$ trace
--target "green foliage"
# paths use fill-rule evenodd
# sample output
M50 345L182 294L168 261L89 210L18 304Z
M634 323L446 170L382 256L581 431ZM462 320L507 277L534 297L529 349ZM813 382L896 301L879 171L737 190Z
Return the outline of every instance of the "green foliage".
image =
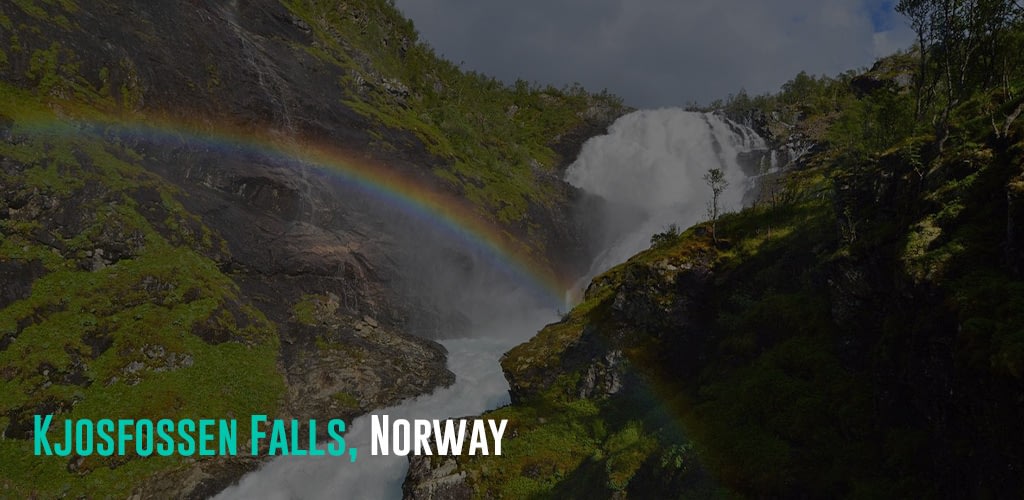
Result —
M74 0L44 0L40 1L32 0L13 0L12 3L27 15L35 19L49 23L52 23L64 30L70 30L74 27L71 21L63 14L77 12L79 8ZM10 20L5 24L0 19L0 25L10 25Z
M348 392L342 391L332 395L332 398L344 409L350 411L358 411L362 408L358 398Z
M647 463L658 462L666 472L679 470L691 465L692 456L684 451L692 448L659 430L665 423L663 414L653 412L642 420L625 420L620 416L622 405L632 405L636 402L618 398L598 403L567 397L562 385L571 382L563 378L551 389L529 402L499 409L486 414L485 418L510 419L500 456L476 457L471 460L460 460L460 468L474 485L478 498L563 498L567 495L606 497L629 490L632 481ZM682 452L671 456L663 456L658 453L660 443Z
M47 11L39 5L33 0L14 0L13 3L25 13L33 17L40 19L46 19L48 15Z
M323 297L316 295L306 295L290 309L293 320L303 325L314 326L320 323L319 316Z
M828 130L828 140L841 152L861 157L882 152L914 133L917 127L914 115L914 103L911 94L892 89L884 88L861 98L847 96L843 105L843 111Z
M674 244L678 239L681 233L677 225L675 224L670 224L663 232L657 233L651 236L651 247L665 247Z
M598 411L592 403L580 401L569 404L561 402L519 409L508 407L488 413L486 418L509 419L506 436L519 434L520 438L503 440L502 456L483 457L472 462L468 474L482 487L477 491L480 497L488 495L505 498L550 497L558 482L596 452L599 447L589 433Z
M505 223L521 224L531 205L552 206L554 195L539 179L552 173L560 160L548 142L582 124L588 112L621 114L623 102L607 93L592 95L575 85L560 89L531 85L522 81L510 86L482 74L463 71L456 65L437 56L429 46L419 41L411 21L404 19L393 5L376 0L362 0L341 5L323 1L289 1L289 8L308 23L327 50L312 52L348 69L342 86L347 104L389 128L412 132L444 163L436 174L454 185L487 216ZM368 60L357 60L356 53L369 55Z
M735 121L746 122L759 117L774 116L774 119L791 126L799 121L806 120L812 116L822 116L837 112L843 107L844 99L852 92L848 84L856 72L849 71L834 77L810 75L801 71L797 76L783 84L778 92L755 96L751 96L744 90L730 95L724 100L716 100L706 107L693 106L696 109L721 111Z
M607 439L603 445L604 453L607 457L605 469L608 477L608 485L611 490L618 491L623 491L633 476L646 460L657 444L656 440L651 436L645 434L642 424L638 421L632 421L614 435Z
M940 140L944 140L950 125L950 112L976 93L999 87L1007 94L1010 83L1024 76L1019 64L1024 43L1021 36L1024 25L1024 6L1013 0L973 0L951 1L927 0L901 0L895 8L907 17L917 36L918 71L915 80L917 118L929 119L936 124Z
M657 352L672 348L672 340L643 344L629 355L634 368L655 386L665 385L678 411L689 439L667 441L651 431L650 422L633 420L651 409L650 403L615 401L622 413L608 411L597 397L597 419L575 434L578 441L599 443L589 459L561 452L548 461L561 464L551 474L560 480L552 489L526 476L474 477L489 494L516 492L548 497L573 487L589 496L608 496L614 491L632 492L657 471L656 481L666 481L681 470L706 470L728 490L745 496L891 496L939 494L915 460L929 443L928 437L905 428L885 427L876 407L874 373L858 364L888 363L906 337L935 335L931 305L916 302L891 310L884 336L868 325L836 325L836 289L822 277L836 274L836 262L864 252L890 263L901 276L900 287L916 281L943 292L946 305L957 308L959 338L971 348L955 351L971 369L984 371L996 380L1021 377L1023 344L1021 281L1001 273L1000 240L1005 237L1005 205L990 194L1005 189L1010 164L980 143L960 142L937 159L921 153L930 145L928 138L913 137L913 119L906 131L891 123L893 138L864 134L843 146L860 154L793 174L791 188L797 193L781 204L766 205L723 216L720 224L733 238L719 250L693 230L656 237L650 250L595 279L587 301L565 319L509 353L502 365L522 382L532 370L558 370L558 354L580 340L585 332L612 330L625 339L650 333L615 323L606 305L615 297L623 297L623 284L642 266L663 270L665 261L713 262L715 279L706 308L713 318L708 337L714 343L703 353L699 376L680 378L677 358L657 363ZM845 217L859 217L880 209L873 197L880 179L886 174L897 184L929 181L915 209L899 204L899 216L863 229L854 247L839 237L835 209L851 202ZM524 414L545 406L571 401L580 372L563 373L551 389L502 411ZM907 94L884 90L885 94L868 95L844 105L843 112L871 110L868 120L880 120L885 104L898 104L903 121L913 116L913 101ZM868 198L852 197L835 206L829 184L851 170L859 176L840 179L868 192ZM851 362L844 342L870 342L865 361ZM544 427L519 429L517 440L534 438ZM558 449L564 442L532 443L531 451ZM664 331L651 334L668 340L682 332ZM636 287L642 290L659 290L655 280ZM661 294L655 304L673 304L673 297ZM689 340L679 352L702 349ZM897 296L916 293L911 288L892 292ZM908 204L903 190L891 196ZM496 489L498 484L516 485L516 490ZM477 470L474 462L460 464L471 472ZM968 130L986 130L981 121Z
M108 418L113 415L137 418L203 418L215 415L277 414L285 384L277 365L278 347L277 329L258 310L242 301L236 284L219 270L211 256L220 250L216 237L176 200L182 194L139 165L140 155L82 128L72 135L37 130L31 123L55 121L37 95L0 86L0 92L15 99L0 101L0 115L15 119L9 131L16 140L0 142L0 154L7 163L0 182L13 197L32 200L30 210L75 207L68 220L75 230L47 222L47 217L28 217L14 212L0 220L0 260L22 264L39 262L46 272L33 283L29 296L0 310L0 334L14 339L0 354L5 383L0 386L0 426L30 418L33 413L56 410L55 429L67 418ZM4 474L0 487L4 497L121 497L154 473L184 466L188 458L89 457L71 472L66 458L33 456L31 441L10 436L0 443ZM158 192L157 206L142 206L135 193L149 189Z

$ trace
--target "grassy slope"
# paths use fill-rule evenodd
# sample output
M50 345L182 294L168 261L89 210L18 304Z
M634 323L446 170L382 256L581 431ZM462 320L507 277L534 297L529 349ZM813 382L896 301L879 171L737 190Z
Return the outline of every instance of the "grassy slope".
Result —
M715 406L724 402L694 404L698 401L761 392L766 399L794 397L803 390L780 365L784 358L815 350L825 332L818 332L782 346L735 373L695 392L677 392L682 382L670 366L679 360L664 360L659 352L671 348L672 340L656 339L654 333L616 317L611 311L618 293L633 294L620 289L638 270L710 265L723 281L746 275L744 289L725 302L743 301L742 313L724 320L732 331L721 343L726 359L750 355L764 339L752 338L751 324L760 324L768 315L779 330L760 332L764 336L791 336L788 327L827 315L820 300L808 300L796 280L792 290L777 289L762 296L747 296L748 290L771 289L770 283L789 283L789 267L820 257L793 251L794 242L827 236L832 218L828 205L814 197L783 208L765 208L727 216L720 223L719 233L729 235L729 249L719 249L697 228L639 255L595 279L585 302L575 308L563 322L545 328L533 340L510 351L502 362L507 371L521 374L516 380L531 381L530 370L560 373L550 387L520 387L532 393L523 401L490 413L487 417L511 419L509 434L516 437L505 442L505 455L462 463L482 495L558 497L562 494L608 496L618 492L660 496L675 489L681 498L727 495L727 491L705 477L706 461L717 460L727 469L747 471L755 464L767 476L784 475L777 456L767 462L765 454L780 454L779 443L761 438L763 430L736 425L738 419L756 427L758 421L743 415L749 408ZM620 350L645 382L610 397L578 398L578 386L588 366L561 374L560 357L567 348L597 334L600 344ZM666 305L679 298L669 291L678 272L655 272L666 286L650 285L660 291L655 300ZM836 373L836 391L857 392L841 374ZM665 488L646 491L637 483L654 478ZM821 175L808 175L807 186L822 187ZM723 444L711 451L698 446L708 441ZM807 401L791 415L806 411L815 401ZM827 353L813 362L828 366ZM731 369L722 366L709 368L709 373ZM762 455L751 453L757 440ZM647 476L639 481L631 482L638 473ZM739 391L733 384L749 386ZM747 404L733 399L729 404Z
M539 242L536 224L528 212L532 205L552 210L560 200L550 180L557 177L560 163L570 159L558 157L551 147L555 140L582 125L591 113L616 116L625 110L619 99L606 93L594 95L577 86L562 89L544 88L521 81L510 87L482 74L462 71L457 65L436 56L431 48L418 40L412 22L403 18L391 3L377 0L359 0L341 5L328 1L286 1L289 10L308 24L320 44L305 51L348 70L341 85L345 104L392 129L412 132L445 166L433 172L475 204L485 216L524 231L529 241ZM516 227L527 221L528 227Z
M503 363L522 399L487 416L512 419L503 456L461 460L459 465L480 497L558 498L571 491L574 496L700 497L767 496L942 497L955 485L971 495L1006 494L1017 479L994 468L991 462L1020 464L1018 414L1011 406L992 405L992 399L1011 401L1021 392L1024 337L1024 285L1007 260L1007 195L1019 182L1024 151L1024 128L1018 120L1009 137L995 137L988 116L1007 116L1020 102L996 93L981 93L955 110L953 138L938 155L932 139L894 125L909 110L910 92L886 88L873 95L840 94L838 108L803 105L805 121L830 124L831 145L800 171L791 172L775 201L723 217L718 227L726 243L716 246L700 226L662 242L595 280L584 302L564 319L508 353ZM580 398L580 381L605 352L621 350L628 362L624 371L640 379L624 393ZM682 322L673 306L694 299L681 292L676 269L709 269L713 278ZM663 312L627 319L616 313L623 300L639 308L650 306ZM572 363L574 348L595 342L604 348L583 365ZM980 479L977 484L956 484L957 473ZM900 66L900 55L869 76ZM785 99L771 98L769 104L787 106Z

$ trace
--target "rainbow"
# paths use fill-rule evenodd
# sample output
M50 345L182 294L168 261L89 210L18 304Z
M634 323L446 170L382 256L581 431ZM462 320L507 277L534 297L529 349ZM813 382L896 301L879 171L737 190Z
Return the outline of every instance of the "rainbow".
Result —
M444 234L480 254L504 273L554 307L565 307L567 293L572 287L572 281L552 270L528 244L517 239L470 203L427 183L415 180L384 163L355 152L324 144L307 141L279 132L260 132L224 125L192 124L179 120L152 117L112 120L61 120L48 113L35 114L28 121L20 120L16 124L20 132L63 135L78 134L92 130L151 143L174 142L196 145L227 153L254 153L267 158L296 163L309 167L397 209L418 221L429 224Z

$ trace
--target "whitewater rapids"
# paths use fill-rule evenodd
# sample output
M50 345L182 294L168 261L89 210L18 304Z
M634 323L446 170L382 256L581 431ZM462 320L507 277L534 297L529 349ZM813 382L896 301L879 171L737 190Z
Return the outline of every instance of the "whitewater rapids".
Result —
M567 170L565 181L604 201L612 209L599 212L589 224L602 227L603 238L588 275L582 278L581 287L593 276L648 247L651 235L675 223L682 229L704 219L712 193L702 178L709 168L720 168L731 185L722 196L722 207L730 211L741 207L750 177L757 174L757 153L767 151L764 140L751 129L714 114L686 112L680 109L642 110L622 117L609 128L608 134L588 140L579 157ZM530 338L545 325L558 320L557 311L511 297L496 297L504 306L505 314L473 325L468 338L441 341L449 353L447 366L457 377L454 385L373 413L397 418L426 419L472 416L509 403L508 386L497 361L504 352ZM322 498L401 499L401 487L409 464L406 457L370 455L370 416L356 418L344 436L348 446L359 448L359 459L353 464L343 457L282 457L271 461L216 497L220 499L318 499ZM504 283L493 289L514 288L514 284Z

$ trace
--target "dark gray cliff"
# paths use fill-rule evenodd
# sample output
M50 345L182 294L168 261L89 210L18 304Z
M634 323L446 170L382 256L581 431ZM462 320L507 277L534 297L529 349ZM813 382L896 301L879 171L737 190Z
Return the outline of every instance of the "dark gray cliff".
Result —
M319 145L392 167L405 181L458 198L485 223L508 232L542 268L580 261L582 236L569 220L572 191L561 182L561 170L590 133L605 128L623 109L606 98L537 88L521 94L462 72L415 40L415 32L388 2L372 0L318 7L304 2L157 3L96 1L58 4L25 2L0 6L0 94L0 217L4 244L0 260L0 352L5 388L0 426L11 449L28 444L31 414L80 415L114 393L123 395L107 412L196 414L250 411L297 418L348 418L451 383L442 347L430 339L456 334L469 319L438 290L442 277L475 275L489 264L473 250L366 191L297 161L248 147L195 139L223 132ZM159 466L138 457L107 461L74 457L43 471L18 460L8 487L21 496L66 494L100 496L133 492L143 497L206 497L258 465L258 461L235 459L184 460ZM518 117L454 100L470 88L480 102L519 102ZM470 162L479 147L499 152L494 164ZM548 128L530 126L546 113L559 117ZM170 381L159 398L151 391L155 380ZM162 134L138 133L137 124L153 124ZM230 368L219 381L203 375ZM523 184L503 181L525 172Z

